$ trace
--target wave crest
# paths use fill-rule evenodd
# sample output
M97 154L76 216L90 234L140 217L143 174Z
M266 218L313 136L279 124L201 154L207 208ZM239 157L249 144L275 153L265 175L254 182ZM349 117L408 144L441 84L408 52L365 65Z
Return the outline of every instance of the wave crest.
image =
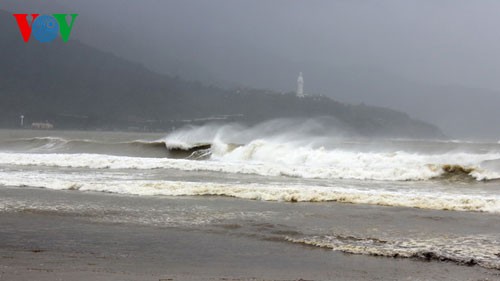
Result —
M424 260L434 260L454 262L458 264L469 265L478 265L487 268L496 269L500 269L500 261L498 258L500 245L495 237L483 236L448 237L428 239L416 239L400 238L396 240L387 240L375 238L369 238L338 235L333 235L324 236L314 236L299 238L286 237L286 241L323 248L328 248L346 253L399 258L414 258Z
M208 155L199 151L208 152L211 145L208 143L184 144L186 143L168 143L164 140L156 140L152 141L142 140L138 140L118 142L109 142L86 139L67 139L56 137L34 137L32 138L26 138L10 140L0 142L0 148L5 151L39 153L84 153L125 156L144 157L160 158L164 157L177 159L181 158L206 159Z
M105 177L101 179L94 175L86 177L82 176L77 178L71 175L60 175L56 177L52 174L42 174L1 172L0 185L14 186L44 187L49 189L64 190L96 191L113 193L154 196L158 195L169 196L224 196L245 199L269 201L304 202L327 202L332 201L346 203L379 205L383 206L408 207L427 209L500 213L500 197L493 195L479 194L475 195L467 194L462 195L431 190L405 190L395 191L390 189L370 189L357 186L321 186L290 184L251 184L199 182L131 179L111 180Z
M363 145L356 144L356 149L316 146L312 144L257 139L245 144L227 143L216 137L210 143L202 142L191 143L167 138L163 140L150 141L138 140L126 142L103 142L81 139L45 138L18 139L14 141L0 142L0 149L7 152L0 152L2 156L0 163L16 165L39 165L104 169L156 169L163 168L185 170L197 170L232 173L253 174L264 176L282 176L309 179L344 179L390 181L416 181L439 180L468 182L472 180L485 181L500 179L500 152L478 153L452 152L436 154L401 151L380 151L369 149L363 151L358 148ZM174 161L174 159L183 160L206 160L204 161Z

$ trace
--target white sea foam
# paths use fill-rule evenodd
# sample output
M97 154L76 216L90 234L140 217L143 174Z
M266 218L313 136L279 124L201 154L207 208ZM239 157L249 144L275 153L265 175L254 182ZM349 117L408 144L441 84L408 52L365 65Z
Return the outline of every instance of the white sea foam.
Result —
M468 236L442 237L436 238L420 239L400 238L391 241L372 238L366 238L337 235L330 235L328 236L315 236L300 238L292 238L288 237L287 240L291 242L331 249L348 253L381 256L409 258L418 258L428 260L434 259L439 260L456 262L462 264L472 265L477 264L483 267L489 268L500 269L500 262L498 258L498 250L500 243L495 236L480 235Z
M404 189L394 190L386 188L373 188L351 185L320 186L293 184L251 184L175 181L147 180L133 179L129 177L115 177L107 175L84 175L20 172L6 172L0 174L0 185L11 186L23 186L42 187L59 190L95 191L137 195L192 196L211 195L271 201L307 202L335 201L339 202L408 207L443 210L470 211L481 211L495 213L500 213L500 196L482 193L476 194L464 194L428 189Z
M454 165L462 167L470 176L478 180L488 180L500 178L500 166L490 164L495 160L500 159L500 153L475 154L462 152L428 155L401 151L388 153L382 152L357 152L353 151L319 148L291 143L272 142L263 140L255 140L246 145L234 147L216 139L212 144L212 154L210 160L198 161L176 159L115 156L96 154L40 154L18 153L0 153L0 164L9 165L27 165L61 167L70 167L104 169L176 169L190 171L208 171L234 173L253 174L268 176L287 176L303 178L344 179L398 181L419 180L426 180L438 177L446 173L444 166Z

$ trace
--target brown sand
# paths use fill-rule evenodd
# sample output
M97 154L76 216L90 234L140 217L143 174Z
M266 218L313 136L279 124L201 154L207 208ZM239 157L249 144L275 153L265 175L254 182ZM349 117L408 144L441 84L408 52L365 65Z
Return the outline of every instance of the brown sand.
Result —
M408 259L397 259L344 254L333 251L272 241L264 241L256 239L213 233L123 224L113 224L93 223L76 217L28 213L0 213L0 280L177 280L381 280L500 280L500 272L477 267L461 266L444 262L427 262Z

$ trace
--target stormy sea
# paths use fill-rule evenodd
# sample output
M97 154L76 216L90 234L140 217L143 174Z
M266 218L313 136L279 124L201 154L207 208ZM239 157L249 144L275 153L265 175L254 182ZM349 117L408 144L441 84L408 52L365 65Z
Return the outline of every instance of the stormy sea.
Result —
M298 125L293 122L274 121L251 127L232 125L212 125L185 127L166 134L66 131L0 130L0 213L7 214L56 215L62 218L73 217L95 223L145 226L202 232L265 241L278 247L285 245L304 252L319 251L382 259L403 260L436 264L452 264L458 268L473 268L495 272L500 269L500 143L452 140L426 140L383 138L372 139L325 132L311 123ZM9 244L9 233L4 229L4 243Z

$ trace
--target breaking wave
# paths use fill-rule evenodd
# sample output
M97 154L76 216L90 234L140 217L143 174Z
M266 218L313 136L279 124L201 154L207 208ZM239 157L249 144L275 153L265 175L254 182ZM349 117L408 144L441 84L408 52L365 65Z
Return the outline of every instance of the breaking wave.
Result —
M161 158L165 157L178 159L183 158L204 159L211 145L207 143L198 143L190 145L184 144L175 144L167 143L163 140L149 141L143 140L139 140L119 142L108 142L85 139L66 139L58 137L35 137L33 138L27 138L8 140L0 142L0 148L5 151L39 153L86 153L125 156Z
M245 145L228 144L219 141L211 144L172 144L160 141L154 142L137 141L118 143L100 143L95 141L50 139L29 139L28 143L36 143L30 152L0 152L0 165L18 165L106 169L175 169L189 171L206 171L230 173L252 174L264 176L282 176L309 179L343 179L393 181L419 181L436 180L459 181L487 181L500 179L500 153L475 153L453 152L441 154L426 154L401 151L389 152L364 152L341 149L327 149L323 147L298 146L293 144L257 140ZM88 151L81 154L77 151Z
M246 183L226 183L204 182L157 180L143 180L130 176L112 179L107 175L92 174L83 175L19 172L0 172L0 185L9 186L17 186L40 187L57 190L70 190L93 191L124 194L154 196L224 196L245 199L269 201L302 202L335 202L389 206L442 210L500 213L500 196L482 193L474 194L463 194L431 189L409 188L395 189L390 186L382 187L352 185L340 183L327 186L283 183Z
M499 179L500 174L494 170L482 167L482 158L475 155L461 155L441 156L445 158L456 158L456 163L469 161L476 157L478 164L453 165L443 164L451 160L441 160L436 157L431 157L400 154L390 155L345 155L340 159L333 158L331 162L320 165L294 164L278 161L250 161L222 159L198 161L194 161L187 159L151 158L89 154L41 154L19 153L0 153L0 164L6 165L62 167L75 168L110 169L137 169L141 170L156 169L175 169L187 171L206 171L232 173L251 174L266 176L283 176L310 179L345 179L391 181L420 181L437 179L452 180L468 180L485 181ZM211 153L202 148L192 151L178 152L179 154L184 153L189 158L206 158ZM426 164L443 162L439 164Z
M311 120L277 119L250 127L244 127L237 124L209 124L198 127L185 127L169 133L165 138L153 141L141 140L118 142L110 142L85 139L67 139L56 137L39 137L8 140L0 140L0 165L19 165L105 169L174 169L190 171L204 171L267 176L281 176L308 179L342 179L388 181L424 181L435 180L458 181L487 181L500 179L500 145L495 143L481 143L445 141L392 139L364 139L353 137L342 137L340 132L327 130L324 124L333 120Z
M418 239L400 238L392 240L359 237L340 235L330 235L326 236L313 236L301 238L295 238L287 237L286 241L323 248L327 248L352 254L358 254L399 258L414 258L424 260L428 260L449 261L464 265L478 265L487 268L500 269L499 251L500 247L500 242L493 236L479 235L475 236L455 237L447 237L427 239Z

